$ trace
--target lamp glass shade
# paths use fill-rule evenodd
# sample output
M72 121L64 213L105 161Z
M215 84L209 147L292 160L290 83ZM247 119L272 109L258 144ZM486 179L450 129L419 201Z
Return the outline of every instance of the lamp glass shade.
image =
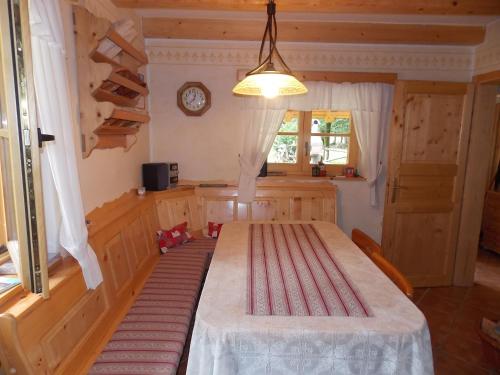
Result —
M290 74L282 73L278 71L265 71L248 75L232 89L233 93L241 95L260 96L264 96L268 98L272 98L279 96L305 94L309 90L296 78Z

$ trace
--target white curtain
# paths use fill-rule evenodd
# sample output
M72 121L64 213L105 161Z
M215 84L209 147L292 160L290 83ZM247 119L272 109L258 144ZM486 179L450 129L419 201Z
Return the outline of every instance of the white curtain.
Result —
M52 198L51 187L47 185L47 194L43 197L48 219L53 221L60 215L60 227L48 222L47 229L57 230L57 234L48 232L47 237L51 239L58 235L60 245L72 255L80 264L87 287L94 290L102 281L102 276L97 258L87 241L88 236L81 197L73 133L72 117L70 113L70 96L65 58L63 26L58 2L51 0L30 0L29 5L31 32L32 52L37 109L42 132L55 135L55 141L46 143L44 147L44 159L46 163L41 167L44 173L50 172L57 197L56 203Z
M250 116L250 113L270 113L274 111L282 111L281 122L285 112L289 109L301 111L324 110L347 110L352 112L353 120L360 148L361 158L359 168L361 173L367 180L370 186L371 204L377 206L376 181L381 171L383 155L383 149L392 107L393 85L378 83L344 83L340 84L327 82L305 82L308 89L308 94L289 97L279 97L274 99L252 98L243 98L244 109L247 113L247 117L258 122L251 127L246 128L243 149L240 159L248 157L255 164L251 164L252 169L242 163L239 188L239 194L245 197L239 201L249 202L254 198L256 178L279 128L279 124L272 122L259 124L258 121L268 121L266 116ZM257 132L263 133L267 127L267 138L271 138L270 142L262 145L261 150L267 152L263 158L250 158L250 150L257 150L256 146L247 146L248 142L255 142L258 137L248 133Z
M265 99L261 99L257 107L250 106L243 109L243 117L244 135L242 151L240 155L240 172L238 201L242 203L251 203L255 196L256 184L256 179L265 160L272 146L275 137L282 122L287 109L279 108L281 109L268 108Z

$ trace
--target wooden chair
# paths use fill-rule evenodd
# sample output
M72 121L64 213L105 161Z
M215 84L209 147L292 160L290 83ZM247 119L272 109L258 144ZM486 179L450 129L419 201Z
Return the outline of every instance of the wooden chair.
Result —
M371 258L371 260L377 265L379 269L383 271L396 285L408 298L412 299L414 291L412 285L407 279L391 262L386 259L379 253L373 252Z
M380 245L370 237L359 229L356 228L352 230L352 240L370 259L373 253L382 254Z

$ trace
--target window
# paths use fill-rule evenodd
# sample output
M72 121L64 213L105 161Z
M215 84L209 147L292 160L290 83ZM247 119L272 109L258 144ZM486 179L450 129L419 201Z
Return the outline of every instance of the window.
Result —
M311 175L311 166L321 161L325 164L329 175L342 175L344 167L349 166L356 168L359 149L350 112L317 110L309 112L288 111L279 130L268 156L268 170L273 172L282 171L291 174Z
M48 289L46 259L46 249L43 219L39 155L37 140L36 116L31 69L25 68L31 61L29 46L29 34L25 29L28 24L27 4L26 0L0 2L0 266L4 265L2 272L10 276L16 273L12 264L5 268L7 261L13 260L9 254L15 254L19 259L19 278L26 289L47 296Z

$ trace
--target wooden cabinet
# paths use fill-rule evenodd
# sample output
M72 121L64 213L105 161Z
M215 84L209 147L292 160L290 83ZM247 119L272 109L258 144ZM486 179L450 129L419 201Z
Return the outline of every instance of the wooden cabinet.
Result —
M304 220L336 222L336 186L327 181L310 182L276 181L259 182L255 200L248 204L238 203L238 190L236 186L205 188L195 187L195 194L181 191L175 192L169 191L155 193L160 224L162 228L167 229L184 221L188 221L188 227L193 231L198 231L206 229L208 221L223 223L235 221L266 220L274 221L281 220Z
M500 254L500 192L489 190L486 195L483 214L482 229L482 235L481 246L488 249L496 252Z
M221 223L235 221L266 220L274 221L283 220L307 220L336 222L336 187L329 182L301 182L280 181L276 182L262 182L258 184L254 201L248 204L238 203L238 193L236 187L218 188L196 188L195 192L201 209L201 224L206 227L208 221L219 222Z

